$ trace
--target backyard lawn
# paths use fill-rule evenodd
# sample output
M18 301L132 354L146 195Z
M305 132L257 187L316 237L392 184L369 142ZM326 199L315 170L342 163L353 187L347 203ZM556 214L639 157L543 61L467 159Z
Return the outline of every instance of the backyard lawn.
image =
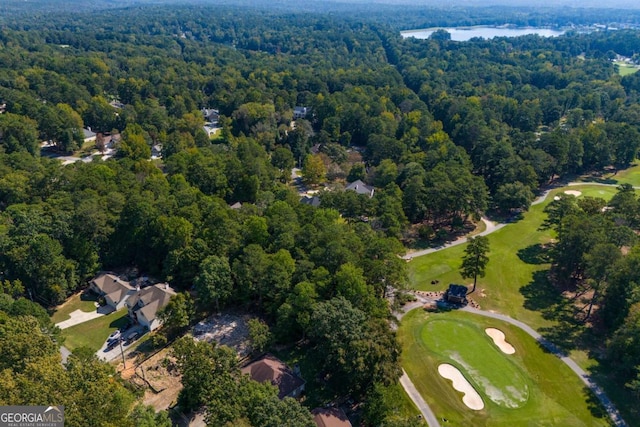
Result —
M98 351L111 333L120 328L124 328L128 323L127 310L123 309L77 325L68 328L63 330L63 334L65 337L65 347L72 351L77 348L83 346L87 347L94 351Z
M97 302L97 296L92 293L89 292L85 293L78 293L73 295L62 304L54 309L55 310L51 316L52 321L55 323L59 323L70 318L69 314L79 309L84 312L92 312L96 310L95 302Z
M609 420L600 407L592 403L592 396L577 376L555 356L547 352L532 338L517 327L497 320L457 311L429 314L421 310L414 310L405 316L397 332L403 348L403 366L417 388L434 411L438 419L447 419L447 425L458 425L561 426L609 426ZM480 395L484 403L484 409L471 411L462 401L462 394L454 390L450 381L442 378L438 372L438 366L444 362L457 367ZM509 355L500 352L483 330L488 327L497 328L504 332L507 340L517 351Z

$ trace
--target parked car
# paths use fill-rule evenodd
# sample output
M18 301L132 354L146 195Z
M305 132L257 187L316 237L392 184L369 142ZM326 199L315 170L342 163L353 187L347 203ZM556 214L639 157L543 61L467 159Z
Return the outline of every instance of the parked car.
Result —
M139 332L135 331L126 336L125 345L129 345L136 340L137 340L139 336Z
M107 342L116 342L120 339L122 335L122 331L118 329L118 330L115 331L108 337Z

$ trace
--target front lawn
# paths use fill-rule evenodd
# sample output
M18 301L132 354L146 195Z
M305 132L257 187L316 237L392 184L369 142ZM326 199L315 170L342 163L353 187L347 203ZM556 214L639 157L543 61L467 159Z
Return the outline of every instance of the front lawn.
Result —
M70 318L69 314L79 309L84 312L92 312L96 310L95 304L97 301L97 296L91 292L81 292L71 296L62 304L55 308L51 318L54 323L59 323Z
M123 309L95 319L73 326L63 330L63 334L66 338L65 345L71 351L82 346L87 347L94 351L98 351L111 333L117 329L124 328L128 323L127 310Z
M579 378L560 359L546 351L532 338L519 328L501 321L458 311L443 313L428 314L417 308L402 319L398 334L403 350L403 366L415 385L439 419L446 418L449 425L485 426L490 425L528 426L532 425L593 426L605 426L610 424L608 419L599 406L593 404L591 395ZM450 381L441 377L437 369L442 362L456 364L484 400L484 409L477 411L469 409L462 401L462 394L455 391ZM483 330L488 327L498 328L505 333L507 341L515 347L516 354L506 355L494 348L491 340ZM515 405L505 405L505 396L510 393L514 396L523 396ZM456 337L459 329L464 329L462 336Z

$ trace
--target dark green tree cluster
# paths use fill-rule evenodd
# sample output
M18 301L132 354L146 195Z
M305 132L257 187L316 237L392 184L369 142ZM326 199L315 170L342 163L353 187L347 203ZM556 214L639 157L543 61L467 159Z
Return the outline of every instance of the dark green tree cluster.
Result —
M102 426L113 425L126 426L169 427L171 423L166 413L155 414L154 409L135 404L137 397L118 379L114 369L100 361L92 354L79 349L77 353L71 355L65 364L61 363L59 330L53 326L46 311L39 305L23 298L15 300L8 294L0 292L0 405L65 405L65 426Z
M588 303L580 313L580 320L600 326L594 331L602 336L602 342L606 343L606 353L618 381L638 391L636 378L640 370L640 354L637 350L639 334L638 323L639 286L637 276L640 258L640 248L637 235L640 224L640 200L631 186L624 183L608 204L602 199L584 197L579 199L564 194L548 205L546 210L549 215L547 225L557 231L558 239L551 253L552 268L551 277L561 289L579 290L590 295Z

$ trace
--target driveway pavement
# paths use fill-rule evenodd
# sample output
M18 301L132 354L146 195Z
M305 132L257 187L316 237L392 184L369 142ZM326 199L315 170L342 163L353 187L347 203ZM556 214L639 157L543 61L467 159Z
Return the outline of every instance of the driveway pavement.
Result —
M79 309L74 311L69 314L70 319L60 322L55 325L61 329L65 329L75 325L83 323L94 319L103 316L112 312L109 307L99 307L96 311L88 312L83 311Z
M100 359L109 362L121 356L124 351L125 355L128 351L137 340L132 343L128 345L122 342L122 349L119 343L115 345L108 347L106 341L96 353L96 356ZM140 333L138 339L142 337L145 332L144 326L138 325L134 325L133 327L129 328L125 331L123 331L122 336L126 339L131 333L136 332Z

